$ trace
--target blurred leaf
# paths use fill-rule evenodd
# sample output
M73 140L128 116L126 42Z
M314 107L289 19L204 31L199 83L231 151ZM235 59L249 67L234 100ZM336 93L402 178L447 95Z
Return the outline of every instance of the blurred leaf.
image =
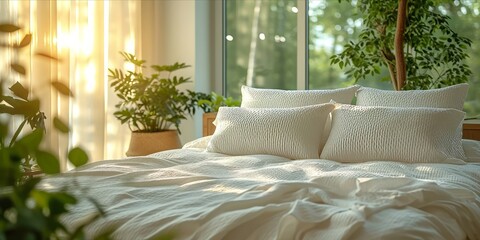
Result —
M19 236L13 238L20 239L34 239L35 235L32 233L37 232L41 232L42 230L47 228L47 223L41 211L33 211L30 209L25 207L23 208L17 208L17 222L22 223L23 227L30 230L29 232L23 233Z
M13 63L10 65L13 70L18 73L22 75L25 75L26 73L26 69L21 65L17 63Z
M68 158L73 165L77 167L86 164L88 161L88 156L84 150L78 147L74 147L76 148L71 149L68 154Z
M46 130L45 125L45 121L46 117L44 112L38 112L36 115L29 120L29 123L32 129L43 129L44 131Z
M48 206L50 210L50 214L54 216L57 216L68 211L66 207L66 203L63 201L66 199L63 199L56 194L52 194L52 197L49 199Z
M20 44L13 46L16 48L22 48L28 46L30 43L32 38L32 34L26 34L25 36L20 43Z
M13 114L16 114L23 115L26 117L32 117L36 115L39 111L40 103L38 99L34 99L30 101L26 101L22 99L19 99L8 96L3 96L3 100L7 103L12 107L13 107Z
M49 193L47 192L36 189L33 189L33 191L31 193L32 198L34 199L36 203L39 207L44 208L48 207L48 205Z
M9 89L14 93L14 95L23 99L26 100L28 99L28 95L29 93L27 89L22 86L19 82L14 83Z
M24 136L16 142L17 145L21 147L26 151L31 152L35 152L38 148L44 135L42 130L38 129L37 129Z
M60 171L60 166L58 158L52 154L48 152L39 150L35 155L37 163L45 174L52 174L59 173Z
M0 104L0 113L5 113L13 115L15 114L15 109L12 107L8 106L4 104Z
M20 29L21 29L21 28L15 25L11 24L0 24L0 32L4 32L9 33L14 32Z
M43 57L60 62L60 59L51 55L47 53L40 52L36 52L38 53L35 53L35 55Z
M53 120L54 127L58 130L63 133L68 133L70 130L67 124L66 124L60 119L56 116L55 116Z
M65 85L65 84L58 81L54 81L53 80L52 85L57 91L66 96L70 96L73 97L73 93L68 86Z
M27 121L27 119L23 120L22 122L17 129L14 134L12 138L9 146L11 147L13 145L20 133Z

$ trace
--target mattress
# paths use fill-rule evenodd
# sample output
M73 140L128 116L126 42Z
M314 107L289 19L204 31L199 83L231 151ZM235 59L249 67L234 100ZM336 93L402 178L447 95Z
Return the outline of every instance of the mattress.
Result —
M459 164L419 163L415 164L381 161L350 164L321 159L309 159L293 160L271 155L228 156L223 154L207 152L198 148L187 148L161 152L147 156L95 162L66 173L44 179L40 185L47 189L59 189L65 187L82 199L62 221L72 228L86 222L99 211L85 196L93 197L101 206L107 215L89 224L86 230L88 239L110 230L114 239L149 239L171 234L178 239L385 239L480 239L480 163Z

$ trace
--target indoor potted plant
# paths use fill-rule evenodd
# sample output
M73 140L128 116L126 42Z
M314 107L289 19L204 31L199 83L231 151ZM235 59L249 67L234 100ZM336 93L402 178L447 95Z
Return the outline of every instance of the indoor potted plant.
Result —
M241 101L236 100L231 97L225 97L214 92L209 93L211 94L202 94L198 99L197 105L204 111L203 118L203 136L212 135L215 130L215 126L213 123L219 108L223 106L231 107L240 106Z
M155 72L149 76L143 74L142 69L146 68L144 60L137 59L135 55L124 52L120 52L126 61L134 65L135 70L131 71L124 71L120 69L109 69L110 84L120 100L116 105L117 109L114 113L115 117L120 120L122 124L127 123L132 132L130 145L126 155L131 156L144 155L164 150L180 148L181 144L178 134L180 134L179 125L181 121L187 118L187 115L192 115L195 111L197 96L195 92L188 90L182 91L177 87L187 82L191 79L171 74L176 71L190 66L183 63L175 63L172 65L152 65L151 69Z

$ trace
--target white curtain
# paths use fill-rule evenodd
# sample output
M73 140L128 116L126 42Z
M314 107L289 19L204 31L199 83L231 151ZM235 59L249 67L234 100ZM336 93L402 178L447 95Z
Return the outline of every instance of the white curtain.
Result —
M125 51L136 54L140 52L141 38L141 1L132 0L114 1L57 0L41 1L0 1L0 21L13 23L24 28L19 33L9 36L10 41L20 38L26 33L32 33L33 37L31 45L19 53L4 50L0 52L1 70L9 76L9 80L13 82L17 80L31 88L35 95L40 97L42 103L41 110L47 114L47 147L58 154L62 160L63 170L68 169L64 156L68 148L79 145L87 151L91 161L124 157L128 144L130 133L127 126L123 125L113 116L117 99L109 86L107 68L122 67L124 63L118 51ZM19 77L9 73L8 64L12 58L18 58L27 68L27 77ZM48 83L53 80L62 81L70 87L75 97L70 99L58 94ZM56 132L51 125L54 116L58 116L71 126L71 131L67 136ZM61 61L57 62L36 56L37 51L57 56Z

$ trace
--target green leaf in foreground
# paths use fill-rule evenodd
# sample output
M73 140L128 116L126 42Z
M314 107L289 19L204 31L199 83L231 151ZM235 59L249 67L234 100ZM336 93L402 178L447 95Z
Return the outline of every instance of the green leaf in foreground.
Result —
M42 151L38 151L36 154L36 160L38 164L44 173L48 174L52 174L59 173L60 171L60 166L58 158L52 154L48 152Z
M78 147L75 147L69 151L68 156L69 161L75 166L77 167L86 164L88 161L88 156L84 150Z
M72 96L73 98L73 93L69 88L69 87L65 85L65 84L58 81L54 81L53 80L52 85L57 91L66 96Z
M12 69L16 72L22 75L25 75L26 73L26 69L20 64L16 63L12 63L11 66Z
M63 133L67 133L69 132L69 128L67 124L65 124L62 120L57 117L54 117L53 123L56 129Z
M4 32L9 33L14 32L20 29L21 29L21 28L15 25L11 24L0 24L0 32Z
M9 89L13 92L15 96L19 97L24 100L28 100L28 95L29 93L27 89L22 85L18 82L14 83Z
M32 34L26 34L20 43L21 44L15 45L15 48L22 48L28 46L31 42L32 38Z
M36 129L30 133L27 134L17 141L16 144L19 148L20 146L22 150L30 153L31 152L35 152L37 148L38 149L43 137L43 131L40 129Z
M59 62L60 62L62 61L58 58L49 54L49 53L42 52L38 52L34 54L38 56L39 56L52 60Z

